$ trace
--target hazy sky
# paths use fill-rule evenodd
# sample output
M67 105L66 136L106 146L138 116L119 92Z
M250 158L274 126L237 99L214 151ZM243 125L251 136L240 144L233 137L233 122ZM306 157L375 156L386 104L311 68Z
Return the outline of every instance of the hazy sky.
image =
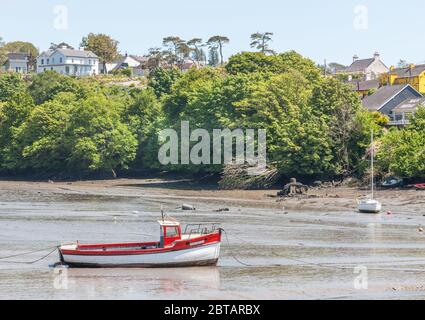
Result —
M207 38L217 34L228 36L232 41L225 49L226 57L238 51L249 50L250 34L257 31L271 31L275 33L272 48L278 51L295 50L319 63L326 58L329 62L336 61L349 65L355 53L362 57L371 57L375 51L379 51L386 65L396 64L401 58L414 63L425 62L425 20L422 16L425 12L425 0L295 0L218 0L214 1L188 0L179 1L173 0L123 0L117 1L103 0L0 0L0 36L6 41L20 40L33 42L41 51L47 49L51 43L66 42L77 47L82 37L90 32L106 33L120 41L120 49L122 53L127 51L132 54L145 54L150 47L160 46L164 36L177 35L186 40L195 37Z

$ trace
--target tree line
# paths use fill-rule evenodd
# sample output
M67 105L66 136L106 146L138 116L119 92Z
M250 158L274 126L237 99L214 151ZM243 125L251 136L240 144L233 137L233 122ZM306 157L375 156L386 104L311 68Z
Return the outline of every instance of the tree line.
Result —
M216 35L211 37L205 42L200 38L194 38L187 41L182 39L178 36L170 36L163 38L162 47L158 47L150 48L147 55L148 61L147 67L152 70L162 67L172 67L176 66L181 68L186 60L189 59L199 64L208 65L215 67L224 64L224 47L231 41L228 37L221 35ZM80 46L95 53L99 58L104 70L106 70L106 64L117 60L122 57L119 51L119 42L108 35L102 34L89 33L88 35L83 37L81 41ZM5 43L0 36L0 66L6 61L7 53L27 53L30 57L30 66L35 66L37 57L39 52L34 45L28 42L17 41ZM251 35L251 48L255 48L265 54L274 54L274 50L270 49L270 44L273 34L272 32L257 32ZM58 46L53 43L50 49Z
M95 78L79 79L58 74L51 71L24 78L15 73L0 74L0 173L11 175L30 175L82 177L102 173L117 175L142 170L163 170L194 173L223 174L224 165L195 165L161 166L158 160L158 151L163 142L158 137L162 129L180 129L180 121L189 121L193 129L267 129L268 166L276 172L276 177L307 177L313 179L328 179L347 176L362 176L367 174L369 166L366 155L370 144L370 133L373 129L377 137L379 171L381 175L394 174L409 178L425 178L425 135L425 110L420 108L411 125L403 130L386 129L387 118L378 113L371 113L362 106L359 97L346 84L332 77L325 77L313 61L293 51L271 55L260 40L257 45L263 46L264 51L239 53L231 57L225 65L218 67L193 68L183 74L177 67L155 69L150 75L147 88L126 88L112 85Z

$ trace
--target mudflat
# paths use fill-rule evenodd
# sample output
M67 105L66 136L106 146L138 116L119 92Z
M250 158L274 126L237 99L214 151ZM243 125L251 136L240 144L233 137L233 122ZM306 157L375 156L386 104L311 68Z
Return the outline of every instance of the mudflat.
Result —
M40 258L44 252L22 257L0 261L0 299L273 299L425 299L425 236L420 227L425 224L425 192L410 190L377 191L377 196L384 206L383 214L377 215L359 214L356 210L356 198L367 194L367 190L344 188L333 188L310 191L309 198L276 199L277 190L239 191L218 191L214 185L204 185L188 180L152 179L120 179L103 181L50 182L0 181L0 257L41 249L76 240L84 243L158 240L159 232L156 221L160 215L160 206L183 223L219 222L226 231L230 240L224 239L220 261L217 268L146 270L71 269L59 271L48 267L59 260L56 253L35 264L24 264ZM182 211L182 203L193 205L197 211ZM233 258L243 261L244 266ZM192 296L195 289L198 296ZM225 208L229 210L216 212Z

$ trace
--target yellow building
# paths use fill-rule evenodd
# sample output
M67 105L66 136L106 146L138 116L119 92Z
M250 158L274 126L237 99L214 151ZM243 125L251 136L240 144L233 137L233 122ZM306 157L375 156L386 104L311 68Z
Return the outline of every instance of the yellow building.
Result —
M382 75L380 79L381 85L394 85L409 84L421 93L425 95L425 64L421 65L411 65L405 68L399 68L391 67L390 72Z

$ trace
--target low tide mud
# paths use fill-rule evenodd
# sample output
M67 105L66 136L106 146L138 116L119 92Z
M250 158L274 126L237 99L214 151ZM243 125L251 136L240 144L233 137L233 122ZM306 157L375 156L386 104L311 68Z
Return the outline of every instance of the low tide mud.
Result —
M209 186L197 186L184 181L145 180L141 179L57 183L0 181L0 258L78 240L86 243L97 242L148 241L158 239L159 233L157 223L162 205L168 213L184 223L219 222L226 231L230 242L224 239L220 262L217 268L109 270L65 269L60 270L48 267L58 261L57 253L35 264L23 264L36 260L49 251L0 261L0 299L268 299L425 299L425 234L420 230L425 224L425 193L412 190L379 191L377 197L385 204L382 215L364 215L356 212L356 198L365 195L366 191L342 188L314 191L309 199L275 199L277 190L259 191L219 191ZM183 203L193 205L197 211L184 211L180 209Z

